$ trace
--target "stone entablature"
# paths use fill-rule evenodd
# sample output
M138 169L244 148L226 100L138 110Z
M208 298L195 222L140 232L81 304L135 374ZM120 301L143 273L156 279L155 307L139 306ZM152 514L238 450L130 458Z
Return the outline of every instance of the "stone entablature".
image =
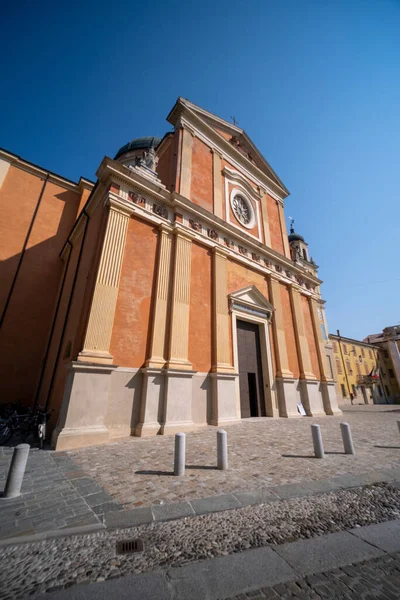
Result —
M99 171L105 179L105 185L108 190L107 180L114 181L119 187L118 196L115 191L109 192L110 196L118 197L126 202L132 209L132 213L155 223L168 222L173 226L176 214L181 215L179 225L186 229L205 245L213 246L218 245L224 248L235 260L244 262L253 268L267 274L273 273L284 283L299 289L305 295L319 297L319 285L323 282L297 264L257 241L251 238L247 234L191 202L175 192L169 192L163 187L155 185L156 189L149 189L147 180L142 182L137 174L133 175L132 171L121 165L118 165L106 158L100 167Z

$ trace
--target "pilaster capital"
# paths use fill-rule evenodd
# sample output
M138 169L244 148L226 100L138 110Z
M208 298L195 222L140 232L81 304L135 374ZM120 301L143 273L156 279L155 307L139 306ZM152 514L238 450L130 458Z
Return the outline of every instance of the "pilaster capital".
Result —
M196 236L186 229L185 229L181 226L179 224L175 223L172 229L173 234L175 235L177 239L180 238L185 240L186 241L191 242Z
M107 200L108 207L113 210L128 217L132 215L133 211L133 207L120 198L110 194Z
M163 234L169 234L173 232L173 226L166 223L160 223L158 227L160 232Z
M225 250L225 249L221 247L216 245L217 246L213 246L212 251L215 256L218 256L225 259L229 256L229 252Z

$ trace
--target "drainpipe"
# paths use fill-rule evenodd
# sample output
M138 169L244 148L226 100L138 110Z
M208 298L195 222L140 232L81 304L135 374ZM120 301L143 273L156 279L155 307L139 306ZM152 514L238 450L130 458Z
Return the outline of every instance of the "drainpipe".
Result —
M46 400L45 409L47 412L50 401L51 394L53 390L54 383L58 364L64 341L64 338L68 322L71 307L74 295L75 288L80 267L81 260L90 217L87 213L85 208L82 213L86 216L86 221L80 249L77 263L69 299L62 330L61 336L55 361L52 375Z
M347 373L346 365L344 359L341 344L341 339L340 332L341 331L337 330L338 339L339 343L340 352L344 369L345 377L349 393L349 397L351 400L351 396L350 394L352 393L350 389Z
M58 315L60 305L63 294L64 288L65 283L68 271L70 260L72 252L72 244L68 239L67 244L71 247L68 256L67 261L65 266L60 289L57 300L57 303L47 344L46 349L45 355L42 362L42 366L39 380L37 390L35 396L33 408L36 408L43 381L44 374L47 364L48 357L53 339L54 331Z

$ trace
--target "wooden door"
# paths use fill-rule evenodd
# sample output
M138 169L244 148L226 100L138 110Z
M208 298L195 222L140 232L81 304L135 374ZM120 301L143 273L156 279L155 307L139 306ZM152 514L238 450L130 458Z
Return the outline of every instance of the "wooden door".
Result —
M242 418L262 416L266 416L263 385L261 354L259 328L257 324L245 321L237 320L237 337L239 369L239 381L240 391L241 413Z

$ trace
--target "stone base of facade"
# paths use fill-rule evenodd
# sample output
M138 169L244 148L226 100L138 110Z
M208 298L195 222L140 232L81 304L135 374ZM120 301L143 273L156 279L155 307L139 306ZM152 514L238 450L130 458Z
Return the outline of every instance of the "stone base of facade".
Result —
M164 370L165 380L163 416L163 421L161 425L161 434L172 434L180 432L192 431L195 427L192 416L192 399L193 377L196 372L187 370L183 371L172 369L168 369Z
M53 431L51 443L54 449L58 451L62 451L84 447L103 444L109 442L110 438L110 431L105 427L94 427L66 428L59 430L57 426Z
M322 396L319 389L320 383L317 379L299 379L298 385L303 406L306 412L307 416L324 416L326 415L323 404Z
M338 415L338 416L343 414L339 408L337 402L337 395L334 381L329 381L325 382L321 382L320 386L324 409L327 415Z
M105 423L105 419L108 405L111 376L116 367L96 364L87 364L79 362L73 362L68 367L68 373L62 405L57 425L52 435L52 445L57 450L63 450L85 446L102 444L108 441L110 437L108 428Z
M210 374L211 379L212 401L212 409L211 413L210 424L218 427L228 425L240 421L240 408L237 404L236 398L237 396L236 392L238 384L238 373L222 373L216 372Z
M298 380L291 377L276 377L276 390L278 401L279 417L289 417L293 418L301 416L296 405L302 401L298 390Z
M194 431L208 425L222 427L241 422L238 374L233 372L198 373L194 371L147 367L142 369L127 368L96 364L87 364L77 361L69 365L62 407L57 425L52 436L53 447L58 450L65 450L104 443L131 435L143 437L152 435ZM316 380L300 380L285 376L276 378L272 390L276 395L280 417L296 418L301 416L296 405L302 403L308 416L341 415L337 403L334 382L320 382Z

